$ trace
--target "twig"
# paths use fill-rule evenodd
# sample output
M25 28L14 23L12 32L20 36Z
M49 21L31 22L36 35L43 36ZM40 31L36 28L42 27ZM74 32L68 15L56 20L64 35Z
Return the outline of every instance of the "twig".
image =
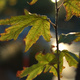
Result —
M58 7L57 9L59 10L62 6L64 2L62 2Z
M57 57L58 61L57 66L57 70L58 80L60 80L60 72L59 69L60 71L59 66L59 52L58 51L59 51L58 38L58 10L59 12L57 5L58 7L57 2L57 0L55 0L55 28L56 40L57 47L57 52L58 56Z
M52 23L50 19L47 19L51 24L54 28L55 30L55 26L56 26L53 22Z

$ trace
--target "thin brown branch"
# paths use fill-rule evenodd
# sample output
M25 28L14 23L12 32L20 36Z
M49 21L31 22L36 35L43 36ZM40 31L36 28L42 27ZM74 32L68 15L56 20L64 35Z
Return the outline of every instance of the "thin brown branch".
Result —
M60 72L59 69L60 71L59 66L59 52L58 51L59 51L58 38L58 10L59 12L57 5L58 7L57 2L57 0L55 0L55 26L56 24L55 28L56 40L57 47L57 52L58 56L57 57L58 61L57 66L57 70L58 80L60 80Z
M63 1L58 7L57 9L59 10L62 6L64 3Z
M55 30L55 26L56 26L53 22L52 23L50 19L47 19L51 24Z

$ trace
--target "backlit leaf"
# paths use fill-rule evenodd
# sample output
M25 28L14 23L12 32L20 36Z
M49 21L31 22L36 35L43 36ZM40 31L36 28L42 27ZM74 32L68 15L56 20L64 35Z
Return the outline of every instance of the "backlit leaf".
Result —
M80 17L80 0L64 0L64 6L66 10L66 14L67 12L66 16L66 20L70 20L72 17L74 15L78 17Z
M42 36L43 36L46 41L50 41L51 36L50 33L50 24L47 20L47 17L45 16L41 16L36 14L32 14L30 13L26 10L24 10L25 14L25 15L20 16L12 17L9 19L0 20L0 25L13 25L10 27L5 29L5 33L1 33L0 41L11 40L12 39L16 40L19 35L23 30L25 27L32 26L32 27L28 34L24 40L26 45L25 50L26 52L35 42L36 44L36 42L42 34Z
M51 68L49 72L52 73L53 73L54 76L57 76L57 70L55 69L56 67L57 68L57 64L53 65L55 66L55 67L55 68L53 66Z
M38 0L32 0L29 4L31 5L35 4Z
M63 60L64 54L62 53L60 53L59 58L59 63L60 69L60 73L61 75L63 68L64 70L63 64Z
M62 75L61 75L63 68L64 70L63 64L63 60L64 54L60 52L62 51L59 51L59 65L60 77L62 77ZM57 68L57 67L56 63L51 69L50 72L54 74L56 76L57 76L57 72L55 68ZM56 51L55 52L56 54ZM56 55L57 57L57 54ZM55 66L55 67L54 68L54 66Z
M35 56L35 57L37 61L41 64L45 65L44 73L48 71L51 73L52 73L57 76L57 74L55 73L57 73L55 68L53 66L57 67L56 66L56 65L58 61L56 56L55 55L55 54L48 53L44 55L45 54L39 53ZM61 58L61 60L62 60L62 59Z
M76 42L80 41L80 32L77 32L75 35L78 37L75 39L75 43Z
M44 73L48 72L52 66L50 65L46 65L44 71Z
M17 72L17 76L21 78L28 76L26 80L31 80L37 76L37 75L41 74L42 70L44 73L50 70L50 68L51 70L54 64L54 67L57 62L57 59L55 55L50 53L48 53L44 55L41 53L37 53L35 57L38 62L38 63L33 65L33 66L23 69L25 70L19 71ZM55 73L54 71L53 73Z
M38 62L42 64L46 64L53 65L57 63L57 59L55 55L51 53L48 53L44 55L41 53L40 53L35 56L35 57Z
M70 67L71 66L77 67L77 66L79 59L76 55L66 50L63 50L62 52L64 55Z
M25 80L30 80L34 79L37 75L41 74L45 66L44 66L40 64L36 64L32 66L23 70L21 74L20 73L19 77L22 78L27 76L27 79Z

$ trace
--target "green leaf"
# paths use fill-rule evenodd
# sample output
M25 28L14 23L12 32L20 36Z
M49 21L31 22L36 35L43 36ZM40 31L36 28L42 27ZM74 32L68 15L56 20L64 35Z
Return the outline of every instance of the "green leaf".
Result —
M36 64L32 66L23 70L19 77L22 78L26 76L28 76L26 80L30 80L34 79L37 75L41 74L45 66L44 66L40 64Z
M77 67L77 66L79 59L76 55L66 50L64 50L60 53L63 53L70 67L71 66Z
M60 51L58 51L59 53L59 67L60 75L62 78L61 72L62 74L62 70L64 69L63 63L63 60L64 54ZM55 52L56 58L58 56L57 51L57 49ZM53 70L55 68L52 68L52 72ZM56 77L57 75L53 73ZM56 66L55 64L56 68L58 67Z
M55 55L50 53L48 53L44 55L41 53L37 53L35 57L38 62L38 63L32 66L21 71L18 71L17 76L18 77L22 78L23 77L28 76L26 80L31 80L37 76L37 75L41 74L42 71L46 72L50 70L53 66L54 65L57 63L57 59Z
M63 42L64 43L68 43L69 44L73 42L71 41L74 41L78 36L74 34L69 34L71 33L67 34L61 34L59 39L59 43Z
M44 55L42 53L38 53L35 57L38 62L42 64L47 64L52 65L57 63L57 59L55 55L51 53L48 53Z
M57 76L57 70L55 68L57 68L57 64L54 65L54 67L51 67L50 71L48 72L53 73L54 76ZM55 67L55 68L54 67Z
M35 4L38 0L33 0L28 4L31 5Z
M71 19L74 14L75 16L80 17L80 0L64 0L64 6L66 10L67 15L66 13L66 19L67 21Z
M50 65L46 65L44 71L44 73L48 72L52 66Z
M32 27L28 34L24 40L26 45L25 50L25 51L29 50L30 47L35 43L36 43L36 42L42 34L42 36L43 36L46 41L50 41L51 36L50 33L50 23L48 21L46 16L41 16L36 14L32 14L30 13L26 10L24 10L25 14L25 15L20 16L12 17L9 19L0 20L0 25L12 25L12 26L6 29L5 28L5 33L1 33L0 41L11 40L12 39L16 40L19 35L23 30L25 27L32 26Z
M63 64L63 60L64 54L62 53L61 52L59 56L59 60L60 64L59 62L60 69L60 73L61 75L63 68L64 70Z
M76 42L80 41L80 32L77 32L75 35L78 37L75 39L75 43Z
M76 42L80 41L80 32L72 32L74 33L62 34L61 34L59 39L59 43L62 43L60 42L71 44L74 40Z

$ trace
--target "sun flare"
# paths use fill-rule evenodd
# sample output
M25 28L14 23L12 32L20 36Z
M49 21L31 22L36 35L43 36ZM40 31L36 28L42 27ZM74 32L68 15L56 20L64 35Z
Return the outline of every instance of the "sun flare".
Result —
M51 1L55 3L55 0L51 0ZM59 0L56 1L58 2Z
M62 43L60 43L59 46L59 50L61 51L65 49L68 49L67 45L66 45ZM56 43L53 43L54 46L56 46ZM56 47L54 47L53 50L56 50Z

